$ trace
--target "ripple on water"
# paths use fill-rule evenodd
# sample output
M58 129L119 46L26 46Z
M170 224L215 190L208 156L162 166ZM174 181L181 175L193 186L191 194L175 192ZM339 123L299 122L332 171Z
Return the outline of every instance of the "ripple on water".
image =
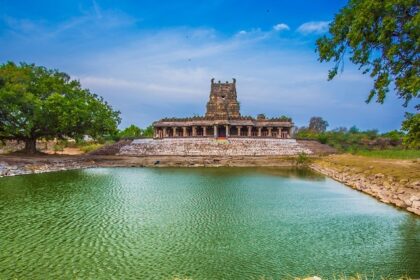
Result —
M0 179L0 278L39 279L66 278L123 279L189 277L196 279L254 279L264 276L277 278L315 274L329 277L338 272L397 276L405 274L420 278L420 221L413 215L399 211L331 180L311 174L289 170L232 168L180 169L99 168L93 169Z

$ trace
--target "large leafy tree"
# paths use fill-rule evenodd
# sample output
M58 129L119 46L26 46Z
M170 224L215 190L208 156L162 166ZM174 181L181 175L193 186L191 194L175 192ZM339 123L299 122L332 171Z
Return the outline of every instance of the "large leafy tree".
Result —
M347 53L352 62L360 67L364 74L369 73L374 80L374 85L367 99L369 103L375 96L377 102L383 103L391 85L394 84L396 92L404 101L404 107L414 98L418 97L420 86L420 27L419 0L349 0L348 4L336 15L329 28L329 34L317 40L317 49L320 61L333 61L336 65L329 71L329 79L333 79L343 65Z
M82 89L79 81L73 80L65 73L30 64L22 63L18 65L12 62L0 65L0 139L10 139L23 140L25 144L25 152L30 153L36 153L36 139L41 138L51 139L68 137L77 138L88 135L94 138L116 133L118 125L120 121L119 112L114 110L100 97L86 89Z

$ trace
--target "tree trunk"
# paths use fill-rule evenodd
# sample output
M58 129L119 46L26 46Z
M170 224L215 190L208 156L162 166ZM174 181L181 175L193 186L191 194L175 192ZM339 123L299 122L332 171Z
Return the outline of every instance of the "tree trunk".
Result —
M32 139L25 139L25 147L24 149L25 153L30 154L35 154L37 152L36 147L36 139L34 138Z

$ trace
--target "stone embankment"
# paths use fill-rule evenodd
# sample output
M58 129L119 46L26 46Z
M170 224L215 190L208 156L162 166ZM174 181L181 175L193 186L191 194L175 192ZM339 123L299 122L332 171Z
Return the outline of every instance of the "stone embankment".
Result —
M382 173L377 171L378 165L385 163L374 162L370 164L378 164L375 166L371 165L366 167L361 166L354 163L346 163L344 159L341 161L331 161L327 158L317 160L309 166L314 170L355 189L370 195L385 203L393 205L413 213L420 215L420 178L420 174L410 173L410 170L418 168L418 163L414 162L415 167L411 166L400 166L396 166L393 172L386 172ZM398 168L402 169L405 174L394 173ZM344 158L344 155L336 156ZM364 160L369 161L369 159Z
M139 139L135 140L130 144L122 146L118 154L125 156L293 156L301 153L310 154L314 153L304 145L299 144L295 139L272 139L232 138L227 140L205 139L171 138L158 140L148 139Z
M219 157L215 156L151 156L139 157L109 156L111 155L99 156L89 155L87 156L63 156L61 157L47 156L27 157L25 158L13 156L4 156L0 157L0 177L42 173L86 168L101 167L220 167L224 166L239 167L259 166L270 167L289 167L294 166L296 161L294 157L279 157L251 156L247 157L239 156L232 157L228 156Z
M87 158L79 157L47 157L32 157L24 158L10 157L6 157L0 158L0 177L42 173L49 172L69 170L86 168L95 167L97 166L96 162Z

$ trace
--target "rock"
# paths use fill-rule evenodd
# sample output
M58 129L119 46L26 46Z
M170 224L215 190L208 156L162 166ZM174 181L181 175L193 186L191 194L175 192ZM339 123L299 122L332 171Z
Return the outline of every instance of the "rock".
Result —
M381 179L385 177L385 175L381 173L377 173L376 175L375 173L375 179Z
M398 182L402 185L404 185L408 183L410 181L407 179L402 179Z
M412 208L419 210L420 210L420 200L415 200L417 201L413 201L411 205L411 209Z
M390 181L384 180L383 182L383 186L388 189L392 188L392 183L388 182Z
M322 280L320 277L316 276L311 276L313 277L309 277L302 279L305 280Z
M398 200L393 201L395 202L395 205L401 208L406 208L410 205L408 205L404 202L406 201Z
M415 181L410 184L412 186L420 186L420 181Z
M411 197L410 195L410 199L409 197L410 201L414 202L415 201L419 201L420 199L420 197L416 195L412 195Z
M418 209L411 207L407 207L409 208L405 208L410 212L415 213L415 214L420 215L420 209Z

